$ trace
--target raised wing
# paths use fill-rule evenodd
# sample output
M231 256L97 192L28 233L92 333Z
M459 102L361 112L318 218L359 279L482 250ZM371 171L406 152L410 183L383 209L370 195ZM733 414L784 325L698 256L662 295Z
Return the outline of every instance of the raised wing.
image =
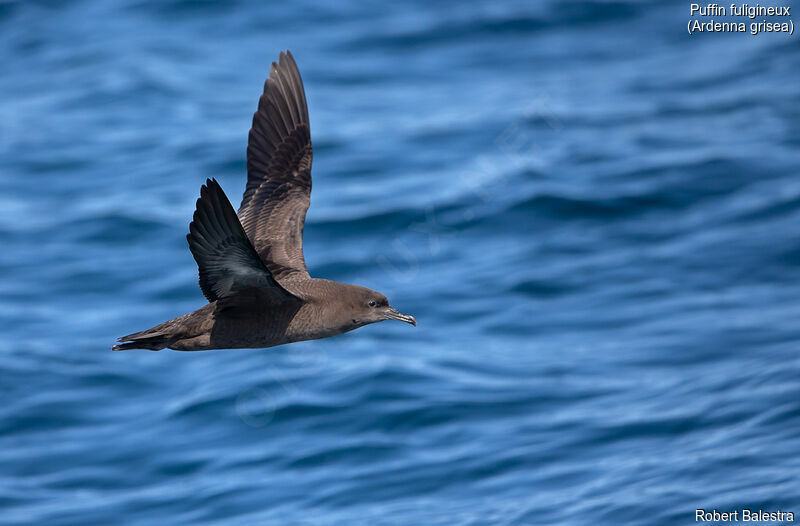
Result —
M302 238L305 216L310 202L312 153L308 112L302 81L295 62L290 52L280 54L278 63L273 62L250 130L247 154L248 181L238 215L244 229L264 264L277 282L291 290L291 280L309 277L302 250Z
M201 196L197 201L196 208L187 238L192 253L198 265L200 287L209 302L227 299L242 293L248 294L257 289L260 295L267 297L273 294L276 300L286 297L287 292L278 286L254 249L224 192L215 179L209 179L201 189Z

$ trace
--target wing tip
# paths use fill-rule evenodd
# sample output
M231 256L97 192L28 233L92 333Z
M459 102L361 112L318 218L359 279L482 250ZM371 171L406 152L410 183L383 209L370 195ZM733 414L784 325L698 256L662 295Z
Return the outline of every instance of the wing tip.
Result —
M296 68L296 63L290 50L288 48L279 53L279 63L282 64L286 63L290 66L294 64Z
M212 177L213 178L207 178L205 182L201 187L201 192L205 189L210 190L213 188L220 188L220 185L216 179Z
M225 196L221 186L217 180L213 178L207 178L205 184L201 185L200 196L196 201L195 214L200 208L202 203L210 204L213 210L215 202L223 201L222 196Z

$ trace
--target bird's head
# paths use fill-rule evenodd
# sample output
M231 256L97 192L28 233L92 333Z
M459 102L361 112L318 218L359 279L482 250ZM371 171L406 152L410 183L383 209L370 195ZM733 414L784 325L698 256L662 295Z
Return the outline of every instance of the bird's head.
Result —
M365 325L390 319L401 321L416 326L416 319L412 316L400 313L390 305L386 297L380 293L363 287L350 285L346 295L347 323L355 328Z

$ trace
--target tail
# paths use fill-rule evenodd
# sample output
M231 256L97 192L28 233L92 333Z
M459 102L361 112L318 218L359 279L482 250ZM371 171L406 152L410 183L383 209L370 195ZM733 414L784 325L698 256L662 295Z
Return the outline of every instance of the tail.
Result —
M117 351L135 349L160 350L168 347L177 350L199 350L196 340L188 343L183 340L196 338L207 334L213 324L213 316L215 304L209 303L197 310L164 322L149 329L118 338L118 344L112 346L110 350ZM210 348L207 344L205 348Z
M158 326L153 328L121 337L116 340L119 342L130 342L126 343L115 344L111 348L112 351L116 351L136 349L160 350L167 347L177 339L171 331L165 330L160 330L163 326Z

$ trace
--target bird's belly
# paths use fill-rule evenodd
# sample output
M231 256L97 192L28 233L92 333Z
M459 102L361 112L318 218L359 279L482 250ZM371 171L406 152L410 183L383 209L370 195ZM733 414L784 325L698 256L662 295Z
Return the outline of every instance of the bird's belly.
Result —
M290 322L287 332L287 336L291 342L297 341L314 340L335 336L347 332L350 328L334 326L329 326L321 324L318 316L309 317L305 315L307 313L302 313Z
M221 313L217 313L209 337L208 345L212 348L261 348L284 344L291 341L289 327L291 323L291 319L278 313L263 311L253 311L244 316L238 316Z
M243 311L221 311L216 313L214 323L209 336L208 348L256 348L267 347L300 341L319 339L337 335L356 327L331 327L320 324L320 316L311 309L301 308L272 308L270 309L255 309Z

